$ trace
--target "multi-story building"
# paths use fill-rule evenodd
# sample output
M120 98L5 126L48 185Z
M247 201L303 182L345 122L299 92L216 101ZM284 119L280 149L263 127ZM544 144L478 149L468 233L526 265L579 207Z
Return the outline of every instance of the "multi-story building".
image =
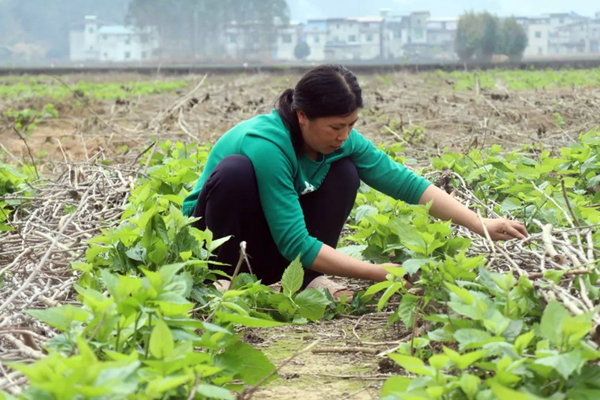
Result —
M410 18L407 16L389 16L385 16L382 38L383 58L388 59L401 59L405 54L405 46L408 42L409 34Z
M426 23L427 44L431 48L431 52L445 58L451 58L454 54L454 45L458 23L458 18L429 18Z
M282 25L277 28L277 37L275 45L275 50L273 56L273 60L283 60L287 61L296 60L295 50L297 46L302 39L302 34L304 25L298 22L291 22L287 25Z
M148 60L156 57L159 47L158 37L153 29L140 29L133 27L114 25L101 25L95 16L86 16L83 29L71 30L69 35L70 45L70 60L75 61L127 62Z
M573 13L558 13L550 14L539 17L522 17L516 19L526 30L528 37L528 45L524 53L524 57L528 58L594 54L600 53L600 11L593 19Z
M550 17L541 17L533 18L519 17L521 18L516 18L517 22L523 26L528 38L528 44L524 52L524 57L532 58L533 57L543 57L548 55L549 49Z
M334 18L326 20L327 28L327 40L325 48L325 59L342 60L361 59L360 32L359 25L355 19L347 18Z
M326 37L325 54L325 59L344 60L371 60L380 57L382 53L381 44L382 25L383 17L365 17L363 18L344 18L326 19L326 25L327 33Z
M382 48L383 44L382 38L384 17L365 17L363 18L356 18L359 28L360 57L359 58L363 60L371 60L381 58L384 53Z
M304 28L302 39L308 44L310 50L310 54L306 59L310 61L318 61L326 59L325 51L327 42L327 20L321 19L323 20L309 20Z
M552 46L553 54L560 55L588 55L600 53L600 19L600 15L596 15L596 18L590 19L583 19L560 26L555 29L552 36Z

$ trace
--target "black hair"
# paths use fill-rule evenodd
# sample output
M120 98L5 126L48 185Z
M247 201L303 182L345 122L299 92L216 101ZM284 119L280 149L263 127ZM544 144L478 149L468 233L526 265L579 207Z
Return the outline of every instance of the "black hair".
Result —
M363 107L362 90L354 73L342 65L322 65L313 69L304 75L296 85L294 89L287 89L281 94L276 103L277 110L284 123L291 133L292 142L297 153L302 150L303 140L296 111L300 110L304 112L310 120L322 117L339 116L346 116Z

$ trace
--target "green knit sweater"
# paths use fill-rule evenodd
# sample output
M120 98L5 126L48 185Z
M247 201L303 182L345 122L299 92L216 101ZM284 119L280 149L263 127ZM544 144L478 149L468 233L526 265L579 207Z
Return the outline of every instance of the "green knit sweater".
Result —
M421 196L430 183L391 159L354 129L340 149L326 155L321 155L320 161L315 161L304 155L297 155L294 149L289 131L285 126L277 111L273 110L270 114L260 115L239 124L223 135L216 143L210 154L205 168L195 188L183 202L183 213L189 216L193 212L201 189L213 170L222 159L230 155L243 155L249 158L255 170L261 204L272 235L281 254L289 260L293 260L300 254L303 266L309 269L323 244L308 233L299 201L299 197L318 189L328 173L331 163L349 156L356 166L361 180L378 191L411 204L417 204Z

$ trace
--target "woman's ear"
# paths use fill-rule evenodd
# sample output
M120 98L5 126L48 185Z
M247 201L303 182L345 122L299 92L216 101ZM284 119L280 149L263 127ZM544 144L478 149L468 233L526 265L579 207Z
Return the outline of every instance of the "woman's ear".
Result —
M305 125L308 118L307 117L305 112L301 110L297 110L296 113L300 127Z

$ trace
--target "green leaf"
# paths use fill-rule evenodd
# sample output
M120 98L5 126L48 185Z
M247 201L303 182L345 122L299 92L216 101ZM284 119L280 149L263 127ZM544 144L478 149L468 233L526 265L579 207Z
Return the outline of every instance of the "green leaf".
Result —
M435 377L436 372L434 368L429 366L425 366L424 362L420 358L405 355L397 354L388 354L389 357L393 359L396 363L406 370L419 375L423 375L431 377Z
M283 290L286 295L290 296L297 292L302 286L303 281L304 277L304 271L300 261L300 257L298 257L286 268L281 279L281 283Z
M474 320L483 320L486 313L478 307L474 305L468 305L461 302L447 302L448 306L454 311L459 314L466 316Z
M367 247L366 245L349 245L344 247L343 247L336 249L336 250L353 258L359 259L360 260L364 260L364 258L362 254L363 252Z
M172 389L179 387L193 379L193 377L189 376L169 376L151 380L146 389L146 394L153 396L164 393Z
M457 367L463 370L471 366L475 362L487 354L489 350L481 350L468 353L462 355L455 351L448 348L444 346L443 348L444 352Z
M404 286L402 282L395 282L390 286L389 286L380 299L377 308L380 312L387 303L390 297L394 294Z
M562 345L562 331L563 321L570 316L569 312L561 304L556 301L552 301L547 306L542 317L540 325L540 332L541 336L549 340L556 346L559 347Z
M229 390L217 386L205 384L200 384L197 388L197 392L202 395L208 397L206 398L221 400L235 400L235 398Z
M150 348L150 352L155 358L162 359L170 355L173 350L174 346L174 342L172 334L169 328L165 322L161 319L159 319L153 329L150 338L149 346Z
M406 272L410 275L412 275L421 269L424 265L428 265L431 259L429 258L423 258L419 259L409 259L403 262L402 265Z
M154 250L149 253L148 256L149 260L155 264L160 264L166 257L168 252L168 248L162 241L158 241L154 243Z
M461 299L468 305L472 305L475 301L475 296L465 289L452 284L447 282L444 282L445 286L455 294Z
M219 321L227 322L231 322L237 324L248 327L271 327L284 325L286 324L281 322L270 320L257 318L235 314L231 314L223 312L217 312L216 315Z
M276 369L276 368L266 357L263 353L246 343L239 342L226 349L224 353L216 356L216 365L225 367L229 370L239 375L242 380L248 384L252 385L256 384L265 377Z
M522 207L520 199L512 197L507 197L501 204L501 214L505 214L508 212L518 209Z
M538 397L527 393L521 392L516 391L505 387L498 383L492 380L488 380L487 383L491 388L493 392L496 396L498 400L539 400Z
M394 376L387 379L383 385L381 391L381 395L384 396L399 394L407 391L409 386L412 381L412 378L405 377L401 376Z
M385 266L384 268L388 273L397 278L401 280L403 279L403 278L406 273L404 268L402 267L397 267Z
M417 305L421 297L409 294L404 294L398 307L396 313L399 316L406 327L408 329L412 328L414 321L414 317L416 310Z
M450 361L448 357L444 355L438 354L431 356L428 361L431 366L433 366L436 370L440 370L444 368L448 363Z
M484 331L476 329L460 329L455 332L454 337L460 345L459 348L461 351L465 349L469 349L473 348L480 347L491 338L490 334Z
M187 264L184 263L175 263L177 264L173 264L162 266L158 272L160 276L161 280L161 282L163 285L171 281L176 274Z
M31 310L27 310L27 313L32 316L63 332L67 331L70 327L71 323L75 321L83 323L87 321L89 314L85 309L71 305L63 305L63 306L47 309Z
M481 382L480 378L476 376L468 374L463 374L459 380L459 384L462 390L467 396L471 400L475 399L477 394L479 391L479 386Z
M536 364L548 366L556 370L565 380L569 379L571 375L578 367L586 361L582 359L581 352L577 350L567 353L554 356L547 357L539 359L534 362Z
M141 243L137 243L134 247L128 249L125 253L128 257L132 259L137 261L144 262L145 257L147 252L146 248L143 247Z
M208 247L209 252L213 252L215 250L230 239L231 237L232 236L228 236L218 239L214 240L210 243L209 248Z
M507 318L501 313L497 310L490 310L491 316L489 312L484 320L484 325L487 330L493 332L495 335L500 336L507 329L510 324L511 320Z
M310 288L303 291L296 296L294 300L296 304L300 307L300 314L309 320L316 321L323 317L326 307L330 302L323 293L316 289Z
M355 213L355 219L357 223L360 223L365 217L366 216L377 214L378 212L377 208L374 207L370 205L365 204L360 206L356 208Z
M370 296L382 290L387 288L393 284L393 281L388 280L386 281L379 282L371 286L367 289L363 295L364 296Z
M516 350L518 354L522 354L524 349L528 346L532 339L534 338L535 334L533 330L531 330L528 332L523 334L516 338L515 343L515 350Z

